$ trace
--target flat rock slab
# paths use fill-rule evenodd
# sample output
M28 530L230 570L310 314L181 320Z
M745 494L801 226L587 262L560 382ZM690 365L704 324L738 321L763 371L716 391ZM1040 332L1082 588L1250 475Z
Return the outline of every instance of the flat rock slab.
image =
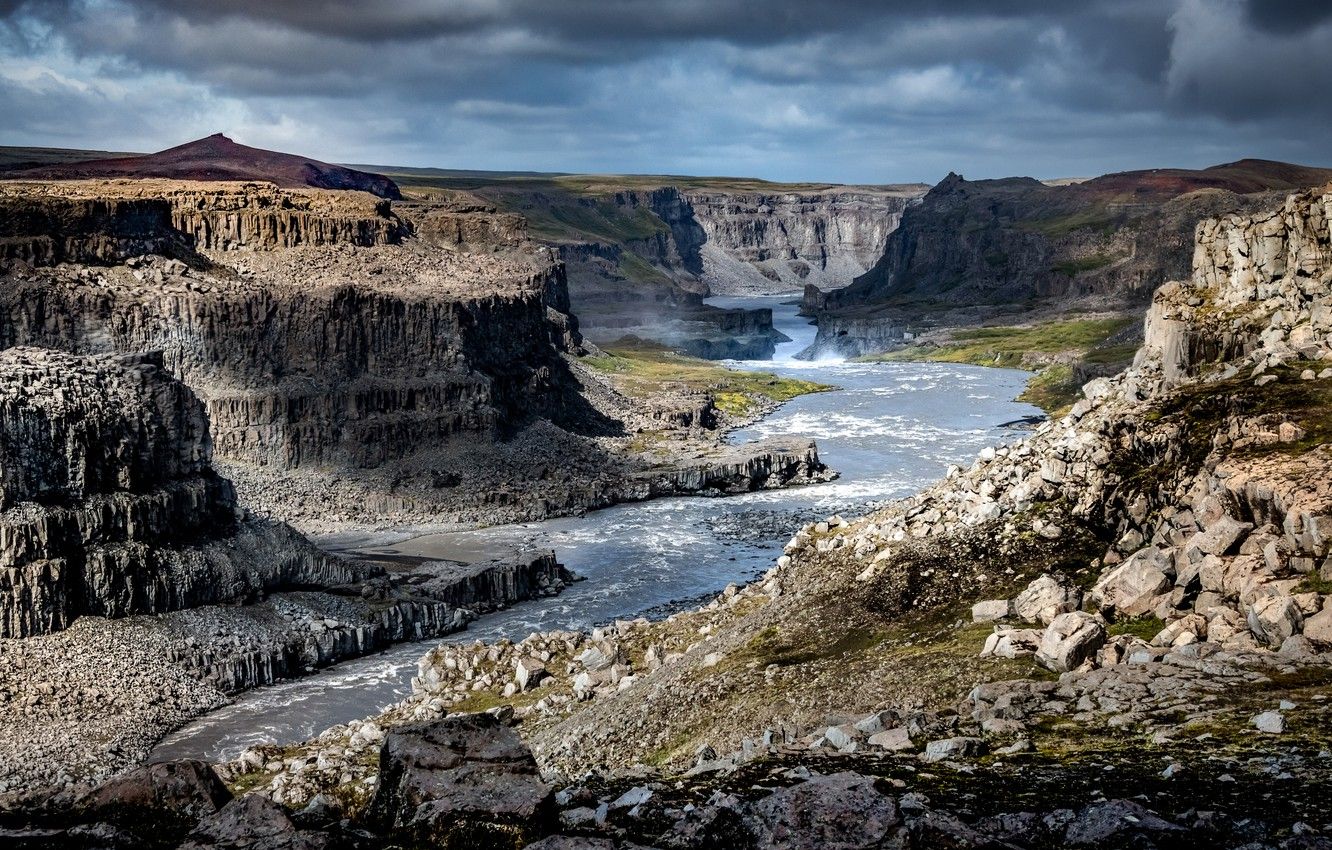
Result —
M540 780L535 760L515 731L488 714L474 714L397 728L387 736L380 755L380 781L370 808L370 819L383 830L408 833L423 841L436 841L448 846L454 839L478 841L484 847L484 840L508 841L518 846L554 831L554 791Z

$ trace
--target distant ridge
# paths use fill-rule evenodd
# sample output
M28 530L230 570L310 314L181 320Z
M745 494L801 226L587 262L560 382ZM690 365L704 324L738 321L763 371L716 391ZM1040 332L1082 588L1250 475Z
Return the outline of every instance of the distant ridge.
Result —
M61 179L102 178L158 178L217 181L246 180L268 181L287 188L302 187L365 191L383 198L401 199L397 183L385 176L323 162L304 157L241 145L219 133L191 142L148 155L85 160L4 172L4 178Z
M1073 191L1094 193L1134 192L1146 196L1170 197L1201 189L1213 188L1244 194L1266 191L1286 191L1303 189L1332 180L1332 169L1307 166L1270 160L1248 158L1233 162L1211 166L1200 170L1168 168L1141 170L1108 174L1077 184Z

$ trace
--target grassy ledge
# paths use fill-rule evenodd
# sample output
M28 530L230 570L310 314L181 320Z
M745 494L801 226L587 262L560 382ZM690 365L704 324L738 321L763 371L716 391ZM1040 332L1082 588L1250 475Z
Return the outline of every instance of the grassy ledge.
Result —
M814 382L782 377L769 373L732 370L713 362L681 354L647 341L628 345L602 346L606 356L589 356L582 361L600 372L613 376L618 389L632 397L645 398L671 387L711 394L718 410L737 420L744 420L774 403L779 404L805 394L828 391L836 387Z
M1129 363L1137 347L1135 343L1114 344L1112 340L1136 322L1137 318L1116 317L1089 319L1065 319L1025 325L996 326L953 330L941 341L928 341L895 351L869 356L863 360L883 362L946 362L998 367L1031 369L1036 371L1018 400L1034 404L1053 416L1060 415L1077 399L1080 387L1077 364L1111 368Z

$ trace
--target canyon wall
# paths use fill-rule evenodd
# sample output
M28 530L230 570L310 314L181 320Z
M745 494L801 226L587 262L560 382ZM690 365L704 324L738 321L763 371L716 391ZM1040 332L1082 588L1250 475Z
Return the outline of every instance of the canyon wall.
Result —
M1185 280L1168 284L1158 291L1147 316L1145 342L1138 362L1160 361L1167 380L1177 384L1213 362L1262 355L1264 368L1274 368L1292 359L1318 360L1332 328L1332 195L1323 189L1289 196L1281 208L1254 213L1238 213L1205 220L1197 226L1193 256L1193 274Z
M15 266L0 302L0 346L39 345L81 352L162 351L165 363L206 401L216 452L223 458L287 469L318 465L376 466L464 433L494 438L502 427L535 415L560 415L565 400L558 376L560 351L577 342L561 268L550 256L522 255L509 260L392 245L408 229L379 198L343 198L244 185L215 190L165 191L164 199L83 200L85 213L70 219L54 214L8 218L11 246L40 241L53 250L17 255L24 260L80 259L114 264L87 268ZM45 199L17 192L4 198L11 207L30 209L49 199L48 212L66 210L67 197ZM200 257L193 263L136 254L169 242ZM110 233L111 251L81 251L98 232ZM135 195L162 190L135 185ZM127 250L135 254L124 264L115 264ZM118 216L92 214L106 207Z
M364 566L323 555L287 527L243 520L230 484L210 469L211 447L203 405L166 371L159 355L83 357L39 349L15 348L0 353L0 552L3 609L0 613L0 637L19 637L60 630L81 614L116 617L255 598L275 586L346 584L364 575Z
M806 192L662 187L648 190L620 190L604 198L576 197L560 214L563 220L587 220L587 238L557 242L561 257L568 265L574 304L593 338L608 343L627 333L644 336L699 357L759 359L769 357L780 339L758 314L746 320L701 303L707 295L760 295L797 292L807 283L829 288L843 286L875 264L906 207L924 191L915 187L854 189L838 187Z
M808 284L827 290L843 287L875 265L883 253L889 235L898 227L906 207L923 192L906 189L896 191L847 188L805 193L688 190L684 196L707 239L700 249L703 266L701 276L713 294L766 294L798 291Z
M199 250L269 249L302 245L376 245L397 243L409 230L391 211L388 201L359 193L289 192L264 183L215 184L180 184L155 179L114 184L6 182L0 190L0 260L18 260L35 266L67 263L115 263L144 253L189 258Z
M849 319L870 319L919 328L975 323L989 316L1081 304L1100 309L1141 309L1161 284L1189 276L1195 227L1201 220L1229 213L1258 211L1279 203L1287 190L1319 184L1332 177L1332 171L1256 161L1244 161L1197 171L1160 170L1107 175L1080 183L1052 186L1030 178L969 181L953 173L931 189L921 202L905 211L899 228L888 237L885 250L877 263L846 288L829 292L807 285L802 312L819 318L824 339L834 346ZM865 353L850 346L843 354Z
M625 239L625 247L668 275L685 290L717 295L758 295L799 291L806 283L832 289L843 286L873 266L881 256L889 233L896 229L907 206L924 193L923 188L832 188L808 192L760 191L663 187L655 190L621 191L612 195L615 204L626 209L648 209L665 226L651 236Z

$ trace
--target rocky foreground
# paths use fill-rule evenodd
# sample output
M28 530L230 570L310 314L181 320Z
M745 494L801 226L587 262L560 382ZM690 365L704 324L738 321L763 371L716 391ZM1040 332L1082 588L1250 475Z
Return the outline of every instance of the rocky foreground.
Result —
M521 641L441 647L423 658L412 696L376 717L334 728L304 745L252 749L225 766L158 766L125 781L152 783L151 771L193 770L243 796L182 819L170 841L242 847L262 834L288 841L515 847L1332 847L1325 802L1332 776L1332 593L1328 528L1332 514L1326 416L1332 382L1332 193L1293 195L1279 211L1209 220L1198 228L1193 278L1161 288L1147 319L1145 344L1131 370L1089 383L1070 414L1016 443L991 450L928 490L857 521L833 517L801 529L765 578L661 622L619 622L588 633L537 633ZM11 822L67 837L109 818L85 789L29 809Z

